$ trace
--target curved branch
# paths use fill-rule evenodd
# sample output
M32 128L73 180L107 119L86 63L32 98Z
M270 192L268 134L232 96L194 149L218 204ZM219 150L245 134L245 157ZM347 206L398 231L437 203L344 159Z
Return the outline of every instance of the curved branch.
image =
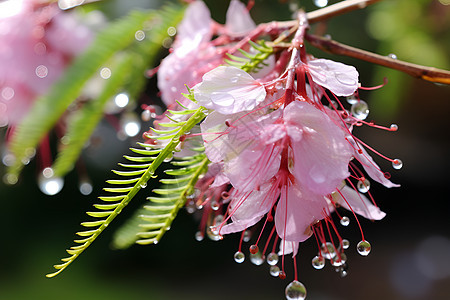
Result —
M450 71L440 69L431 67L427 67L411 63L406 62L366 51L343 44L336 41L311 34L306 34L305 39L313 46L327 52L334 54L347 56L366 61L372 63L380 65L403 72L417 78L420 78L432 82L437 83L450 84Z

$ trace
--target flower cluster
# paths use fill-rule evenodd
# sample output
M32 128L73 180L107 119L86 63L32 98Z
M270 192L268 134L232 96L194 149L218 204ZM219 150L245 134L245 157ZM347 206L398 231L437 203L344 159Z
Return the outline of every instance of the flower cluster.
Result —
M299 13L299 25L289 48L276 55L276 63L268 62L257 79L240 68L224 65L223 52L233 48L233 34L244 33L243 29L254 28L243 5L237 1L231 1L230 10L236 10L234 22L230 24L227 13L227 24L222 30L223 35L213 41L209 14L202 1L197 1L191 4L183 21L172 53L163 62L158 73L163 100L169 105L178 98L183 83L191 86L196 103L190 103L191 107L202 106L209 110L208 117L200 124L201 134L194 135L203 139L206 155L211 162L208 173L197 183L195 192L187 198L187 211L194 211L196 207L204 210L201 230L195 235L199 241L204 238L204 231L212 240L220 240L224 234L242 232L239 248L235 255L236 262L241 263L246 259L242 249L242 240L249 240L249 228L260 222L264 225L258 238L250 247L250 260L259 266L266 257L272 275L285 278L284 255L291 254L295 257L299 244L314 235L318 245L318 254L312 261L314 268L322 269L327 258L342 276L347 275L345 250L350 243L340 236L331 216L339 207L350 210L359 224L356 214L372 220L382 219L385 215L376 205L369 191L371 183L361 169L373 180L389 188L398 186L389 180L390 174L382 171L365 149L373 150L352 134L353 128L364 124L384 128L364 121L369 111L366 103L358 97L360 87L357 69L351 66L325 59L317 59L306 53L303 41L309 25L304 14ZM295 275L295 279L286 289L287 299L303 299L307 292ZM361 231L362 239L357 248L360 255L368 255L372 248ZM273 34L274 27L265 31L258 28L247 34L254 37L260 34ZM262 232L268 228L270 233L263 249L259 247ZM397 169L401 167L401 160L385 158ZM349 218L338 215L343 226L349 225ZM343 96L351 106L350 111L346 110L342 102ZM393 125L385 130L396 131L398 126ZM281 269L278 265L279 255L283 256ZM271 252L267 247L272 241L273 245ZM240 29L237 24L248 24Z

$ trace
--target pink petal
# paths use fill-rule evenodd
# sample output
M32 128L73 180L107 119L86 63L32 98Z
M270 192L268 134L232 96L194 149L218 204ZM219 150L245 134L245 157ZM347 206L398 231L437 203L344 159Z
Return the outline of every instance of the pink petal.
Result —
M213 109L222 114L232 114L244 111L248 111L253 109L265 99L266 93L264 86L247 73L239 68L227 66L220 66L204 74L202 82L194 86L194 95L199 104L209 109Z
M305 188L301 188L296 186L290 186L281 188L281 195L277 205L275 216L275 225L279 237L287 241L301 242L309 238L312 233L310 226L316 222L324 218L324 209L328 206L324 196L316 194Z
M262 187L260 191L254 191L247 193L236 192L233 196L233 198L229 206L229 213L233 222L224 226L220 230L220 234L226 234L241 231L257 223L273 207L278 195L278 190L274 188L271 184L267 184Z
M294 164L291 172L301 184L317 194L325 195L332 192L346 178L350 175L348 171L348 164L351 158L353 150L346 140L342 129L332 122L326 114L306 102L294 101L286 107L284 114L284 120L291 126L295 126L302 129L302 134L301 139L293 137L291 140ZM289 132L293 132L292 128Z
M352 210L356 213L368 219L375 220L380 220L385 217L386 213L383 212L376 206L366 197L362 194L356 191L352 188L346 185L341 190L342 195L345 197L345 201L339 193L333 193L333 199L343 207L348 210Z
M242 36L257 27L251 18L249 13L245 5L241 2L237 0L232 0L227 11L226 18L226 22L225 26L229 34L236 36Z
M315 59L308 62L308 69L314 82L331 91L337 96L349 96L353 94L358 87L358 77L359 75L356 69L352 66L347 65L329 60L323 59Z
M397 187L401 185L393 183L385 177L384 172L382 172L380 168L374 161L364 148L363 146L358 143L351 137L347 138L354 146L356 150L354 154L354 156L362 165L366 173L374 180L388 188ZM357 150L362 150L361 155Z
M184 57L191 52L199 47L200 44L210 42L212 38L212 31L211 27L212 21L209 10L203 1L194 1L187 8L183 19L178 26L176 39L173 45L175 52L178 57Z
M298 242L286 241L282 239L280 242L279 248L278 255L286 255L292 253L292 255L293 257L297 255L299 247L299 243Z

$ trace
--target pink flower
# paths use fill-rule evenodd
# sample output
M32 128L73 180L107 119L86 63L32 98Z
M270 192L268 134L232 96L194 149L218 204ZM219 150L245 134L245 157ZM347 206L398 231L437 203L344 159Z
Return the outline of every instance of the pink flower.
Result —
M228 48L226 45L220 47L211 41L214 33L215 24L211 18L209 10L203 1L195 1L190 4L185 13L184 18L177 29L178 34L173 44L173 51L166 58L162 60L157 73L158 79L158 87L161 92L161 96L163 101L167 106L173 104L177 100L183 102L185 101L181 94L186 92L185 84L191 87L200 82L204 74L223 63L224 55ZM244 35L254 28L255 24L251 20L248 12L243 4L236 0L232 0L227 13L227 17L224 34L235 37Z
M73 15L61 12L56 5L43 6L37 1L7 1L1 5L10 5L13 13L6 16L0 17L0 106L5 105L4 111L0 110L0 123L12 125L16 125L25 115L34 99L38 96L46 92L51 85L61 74L66 66L74 56L84 50L92 38L92 33L84 26L77 22Z
M252 110L266 98L266 92L264 86L243 70L230 66L220 66L210 71L204 75L201 82L193 87L194 95L199 104L209 109L213 109L222 114L234 114L239 112Z

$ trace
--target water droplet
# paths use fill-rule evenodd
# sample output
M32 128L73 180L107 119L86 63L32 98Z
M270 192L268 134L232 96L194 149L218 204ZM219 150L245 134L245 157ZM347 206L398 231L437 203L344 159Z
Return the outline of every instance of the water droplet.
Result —
M314 0L314 3L316 6L321 8L326 6L327 4L328 6L328 0Z
M360 120L365 120L367 117L369 113L369 109L368 105L365 101L361 100L359 100L359 101L352 105L351 108L351 112L354 117Z
M147 186L147 182L142 182L140 185L141 188L146 188Z
M123 108L127 106L129 102L129 98L128 94L124 93L120 93L115 96L114 101L115 105L120 108Z
M249 248L249 250L251 254L255 254L259 251L259 247L258 246L254 244L255 245L251 245Z
M342 266L346 261L347 259L347 257L345 253L340 253L340 255L338 255L333 259L330 260L332 265L336 267Z
M5 184L12 185L16 184L18 181L18 176L14 174L8 173L3 176L3 182L4 180Z
M248 230L247 229L244 233L243 240L245 242L249 242L250 240L252 235L250 231Z
M343 239L342 242L342 248L344 249L348 249L350 245L350 243L347 239Z
M403 166L403 162L399 159L394 159L392 163L393 168L396 169L401 169Z
M369 242L364 240L361 240L357 245L357 250L359 254L363 256L367 256L370 252L371 250L371 246Z
M348 274L348 266L345 262L343 265L336 268L336 272L338 272L340 276L341 278L342 276L342 278L347 276Z
M302 300L306 298L306 289L304 285L300 282L296 280L294 280L287 286L285 291L286 299L289 300Z
M239 79L238 77L233 77L229 80L233 83L237 83Z
M196 211L196 207L194 201L189 201L186 205L186 211L190 214L194 213Z
M100 70L100 74L101 78L105 79L109 79L111 76L111 70L109 68L105 67Z
M391 53L387 55L389 56L388 57L395 60L398 59L397 55L392 53Z
M280 268L278 266L274 265L270 267L270 271L269 271L271 276L276 277L278 277L280 273Z
M152 117L152 113L148 110L144 110L143 112L142 110L141 117L142 121L146 122L150 121Z
M219 210L220 206L218 202L216 200L212 200L214 201L211 201L211 208L215 211Z
M164 159L164 162L171 162L173 158L173 154L168 156Z
M396 124L391 124L390 126L390 130L395 131L399 130L398 129L398 125Z
M204 239L204 235L203 232L199 231L198 230L195 234L195 239L198 241L202 241Z
M174 27L169 27L167 30L168 35L170 36L174 36L177 32L176 28Z
M138 41L141 41L145 39L146 35L144 31L141 30L137 30L139 31L136 31L135 35L135 39Z
M7 100L11 100L14 96L15 92L13 88L6 86L8 87L4 87L1 91L1 95L3 99Z
M315 256L312 260L312 266L316 269L320 269L324 268L325 264L325 258L322 256Z
M269 265L273 266L277 264L279 260L279 258L277 254L273 252L270 252L272 253L268 253L270 254L268 255L266 260ZM278 275L279 274L275 275L278 276Z
M59 177L47 177L44 173L44 172L39 175L38 180L38 184L40 189L44 194L49 195L54 195L60 192L63 187L64 183L63 179Z
M207 232L206 232L209 239L213 241L218 241L224 238L222 236L218 234L218 230L213 226L211 226L207 228Z
M255 265L259 266L263 264L264 262L264 258L260 252L258 252L254 254L252 253L250 253L250 261Z
M329 259L331 259L335 257L336 255L336 251L332 243L330 242L326 242L326 244L322 244L321 249L322 254L324 258Z
M235 262L240 263L244 262L245 258L245 254L243 252L239 251L238 251L234 254L234 258Z
M370 181L368 179L364 178L358 181L357 186L358 191L362 193L367 193L369 191L370 187Z
M279 278L284 280L286 278L286 274L282 269L279 273Z
M335 76L335 77L341 84L351 86L356 85L357 83L354 78L345 73L337 73Z
M79 187L80 193L84 195L88 195L92 193L93 189L92 183L87 180L84 180L79 183Z
M341 225L344 226L348 226L350 222L350 220L347 216L343 216L340 221Z
M346 98L348 104L349 103L351 105L356 104L358 101L358 99L353 96L350 96Z
M48 69L47 67L43 65L38 65L40 66L36 67L35 71L36 75L40 78L44 78L47 77L48 73Z

